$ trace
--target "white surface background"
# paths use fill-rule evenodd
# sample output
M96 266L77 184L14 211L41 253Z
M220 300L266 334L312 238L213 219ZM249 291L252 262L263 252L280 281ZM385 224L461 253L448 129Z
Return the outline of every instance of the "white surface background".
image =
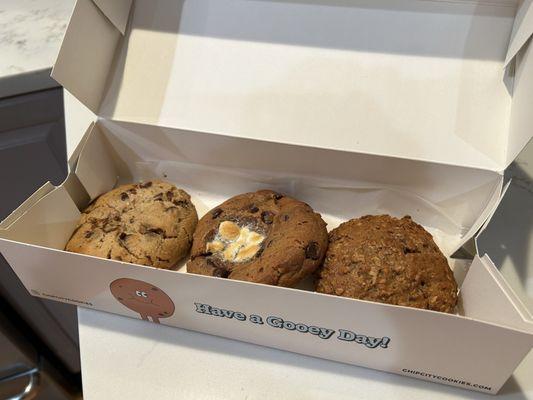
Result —
M295 354L179 329L162 326L91 310L79 309L83 385L85 400L110 399L277 399L406 399L430 399L434 400L455 398L476 399L489 399L491 395L484 394L372 370ZM498 399L518 399L533 398L533 352L528 357L502 389Z

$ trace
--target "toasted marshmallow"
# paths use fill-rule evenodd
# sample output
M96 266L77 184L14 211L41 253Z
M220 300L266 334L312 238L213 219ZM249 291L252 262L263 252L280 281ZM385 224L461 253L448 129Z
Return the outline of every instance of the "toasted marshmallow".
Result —
M254 257L258 252L265 237L259 233L252 230L247 227L241 227L235 223L230 221L223 221L219 226L218 232L213 240L206 245L206 251L213 253L219 253L222 259L229 262L244 262Z

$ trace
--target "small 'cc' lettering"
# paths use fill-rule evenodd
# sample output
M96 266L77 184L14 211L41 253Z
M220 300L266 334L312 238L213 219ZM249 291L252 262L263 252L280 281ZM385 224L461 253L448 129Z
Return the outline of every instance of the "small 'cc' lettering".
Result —
M138 289L135 293L137 296L146 298L149 296L145 293L147 292L142 291L138 291Z

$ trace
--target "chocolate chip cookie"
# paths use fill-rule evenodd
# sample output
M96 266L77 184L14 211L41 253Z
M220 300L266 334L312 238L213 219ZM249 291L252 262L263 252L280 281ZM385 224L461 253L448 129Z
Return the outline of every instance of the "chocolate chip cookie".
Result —
M315 213L309 205L295 199L270 190L263 190L256 192L243 194L233 197L207 213L200 221L194 236L191 258L187 265L187 271L192 273L281 286L291 287L316 270L324 258L327 246L327 234L326 225L319 214Z
M160 181L149 181L144 183L124 185L100 196L82 213L78 226L66 246L67 251L166 269L173 269L188 252L192 242L192 238L198 219L196 210L187 193L171 184Z
M323 293L379 302L452 313L457 303L457 285L446 259L433 240L432 236L421 226L416 223L408 216L399 219L386 215L373 216L369 215L343 223L329 233L329 246L323 267L319 272L317 291Z

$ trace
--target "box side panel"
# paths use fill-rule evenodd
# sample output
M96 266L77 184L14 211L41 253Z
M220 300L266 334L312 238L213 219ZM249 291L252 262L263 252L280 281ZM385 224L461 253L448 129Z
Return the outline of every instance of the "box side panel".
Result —
M507 181L507 183L503 186L503 175L502 178L502 187L499 200L493 204L492 209L488 210L488 215L485 221L479 231L477 231L474 242L476 250L476 254L481 254L478 250L477 241L478 237L480 236L490 223L501 203L505 197L506 193L509 188L511 184L512 180Z
M451 315L322 295L300 291L154 269L5 241L0 242L2 251L28 289L35 295L156 322L310 355L488 392L496 391L531 347L531 337L515 331Z
M504 160L511 103L511 97L503 80L503 63L515 14L515 6L492 2L376 1L260 1L208 0L169 2L161 0L135 3L130 32L126 35L102 108L101 114L114 119L292 143L429 160L500 170Z
M508 65L524 45L533 33L533 0L524 0L519 8L514 22L510 42L509 44L505 61L505 65Z
M528 179L527 173L528 166L517 163L512 166L510 172L518 179L512 182L500 205L487 225L476 238L476 246L479 254L488 254L505 280L513 289L522 302L528 307L531 314L533 314L533 271L533 236L531 235L533 222L533 210L530 191L527 186L520 182L520 178ZM533 156L533 146L528 145L525 152ZM525 161L529 159L524 153L518 158Z
M485 204L486 205L482 210L478 217L468 230L462 237L460 241L459 240L452 252L452 254L459 250L464 246L468 246L467 242L471 241L488 222L498 207L504 194L503 189L503 185L504 177L505 176L501 175L498 183L498 187L493 191L491 196Z
M60 186L51 191L29 207L22 216L12 223L4 230L0 230L0 236L7 239L19 241L30 244L45 246L57 249L63 249L67 241L72 234L76 226L81 213L64 186Z
M465 315L476 319L500 324L524 331L533 334L533 320L531 315L527 309L521 302L503 278L490 259L486 255L482 258L476 257L471 265L469 270L461 287L461 306Z
M69 170L74 170L76 162L82 147L87 136L87 132L91 129L92 125L97 118L95 114L82 104L67 90L63 88L63 93L65 109L64 111L65 117L65 127L67 143L67 153L69 166Z
M79 210L84 210L86 206L90 203L91 199L84 187L75 173L70 173L65 181L62 185L68 193L72 201L76 205Z
M91 0L78 0L73 12L51 75L57 81L92 111L97 114L100 103L103 96L107 78L114 56L115 49L121 37L120 33Z
M511 116L510 131L507 148L506 161L505 166L509 165L533 136L533 115L532 111L533 97L533 46L530 40L528 45L524 46L516 56L516 64ZM531 7L531 22L533 25L533 7Z
M63 186L70 196L68 200L81 209L100 194L110 190L118 183L159 178L173 182L191 193L200 216L227 198L238 193L267 188L278 190L309 202L323 217L332 229L345 220L366 214L387 213L400 217L408 215L428 228L445 254L450 255L472 229L483 222L484 210L492 209L499 193L501 177L495 172L453 166L290 145L132 124L119 124L101 120L89 128L79 149L75 169ZM42 245L61 249L65 245L47 244L43 237ZM26 220L24 224L44 224L39 220ZM56 213L61 213L60 207L51 203L46 207L57 207Z
M386 157L252 140L136 124L101 121L103 131L112 149L112 157L122 181L156 178L169 180L186 189L191 193L200 214L235 194L266 188L272 188L305 200L324 215L335 215L339 221L326 221L330 230L340 221L367 214L387 213L398 216L409 215L426 227L435 228L432 232L437 239L444 238L439 244L448 255L461 244L469 230L475 232L484 221L484 215L498 202L501 186L501 176L495 172Z
M89 195L92 200L99 195L110 190L116 185L118 177L118 172L115 166L109 146L105 137L102 132L99 124L95 124L87 135L87 137L80 152L75 171L77 177Z
M54 185L50 182L46 182L8 216L0 223L0 229L6 229L15 221L19 218L33 205L40 199L44 196L49 193L54 189Z

